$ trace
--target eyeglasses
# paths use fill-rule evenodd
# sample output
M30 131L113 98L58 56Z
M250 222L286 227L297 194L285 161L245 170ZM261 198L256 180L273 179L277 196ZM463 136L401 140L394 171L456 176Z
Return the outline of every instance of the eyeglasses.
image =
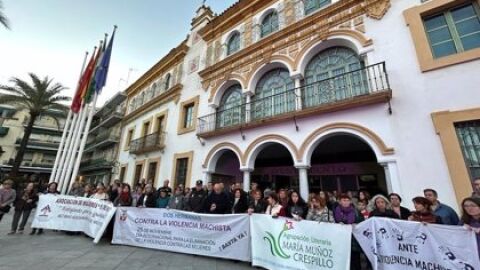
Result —
M480 207L480 206L479 206L475 204L464 204L463 207L466 208L471 208Z

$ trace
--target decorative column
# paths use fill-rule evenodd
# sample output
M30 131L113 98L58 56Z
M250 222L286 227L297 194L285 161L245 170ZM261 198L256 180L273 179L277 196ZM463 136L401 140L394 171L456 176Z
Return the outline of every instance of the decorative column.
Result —
M207 171L205 171L204 174L203 178L204 184L205 185L209 183L210 181L211 183L211 172Z
M303 166L296 166L299 172L299 190L301 197L305 200L309 199L308 198L309 193L308 176L307 170L311 167L307 166Z
M383 162L379 164L384 168L387 186L388 192L390 193L394 192L400 194L402 193L400 182L398 174L398 168L396 162L397 161L390 161L386 162Z
M248 92L246 95L245 111L244 114L245 112L244 118L245 116L245 123L249 123L251 119L251 92Z
M297 74L292 76L293 80L294 78L295 88L295 97L296 95L295 102L297 112L302 110L302 92L301 85L302 75L301 74Z
M249 168L245 168L240 170L243 172L243 188L245 192L249 192L250 190L250 180L251 172L254 170Z

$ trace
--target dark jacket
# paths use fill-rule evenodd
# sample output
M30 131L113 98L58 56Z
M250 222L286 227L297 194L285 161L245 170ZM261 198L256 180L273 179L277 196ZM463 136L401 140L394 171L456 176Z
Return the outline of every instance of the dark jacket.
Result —
M235 200L234 198L232 209L232 214L235 214L246 213L246 212L248 208L247 198L246 194L242 194L239 199L237 203L238 204L235 204Z
M224 192L218 193L212 192L207 198L205 206L205 211L206 213L217 214L225 214L230 212L231 208L230 199L228 195ZM212 211L210 211L211 207L214 203L216 205L216 209Z
M122 206L127 207L132 206L132 198L129 192L128 197L123 197L122 199L122 194L118 195L114 201L113 202L114 206Z
M393 210L387 209L383 212L379 211L378 209L374 209L374 210L370 212L369 217L380 217L391 218L398 219L400 218Z
M411 214L411 211L407 208L400 206L400 219L404 220L408 220L408 218Z
M191 193L190 197L188 201L188 209L191 211L198 213L203 213L205 210L205 204L207 197L207 192L204 190L197 191L196 189L193 189Z
M253 209L253 212L256 213L265 213L265 212L267 205L263 199L258 200L260 201L255 202L254 198L250 203L249 206L249 208Z
M307 215L308 211L308 205L306 204L296 204L290 203L289 202L288 207L286 210L287 217L293 218L293 214L294 215L300 216L303 219L305 219Z
M15 211L30 210L34 208L35 208L38 198L37 192L33 190L29 193L27 193L25 189L20 194L20 195L16 197L16 199L14 203ZM27 202L28 200L32 200L31 202Z
M156 197L153 193L149 195L148 195L145 203L145 207L150 208L155 208L156 206ZM143 207L146 194L143 194L139 199L137 205L137 207Z

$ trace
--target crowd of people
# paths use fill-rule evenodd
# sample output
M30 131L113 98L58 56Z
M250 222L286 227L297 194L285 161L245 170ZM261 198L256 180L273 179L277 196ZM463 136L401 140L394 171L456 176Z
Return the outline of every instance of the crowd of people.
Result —
M157 189L149 182L141 181L132 189L130 185L116 180L109 187L101 183L94 186L88 184L74 183L68 194L72 196L91 198L110 201L116 206L174 209L199 213L220 214L260 213L269 215L273 217L286 217L299 220L348 224L357 224L369 218L376 217L381 217L421 222L425 224L432 223L450 225L462 225L476 233L480 256L480 179L475 179L473 196L464 199L461 204L462 215L461 219L451 207L440 202L438 194L434 189L424 189L423 195L411 199L414 212L402 206L402 198L398 193L392 193L387 196L380 194L371 197L367 191L361 190L357 193L349 191L343 194L323 191L309 194L308 198L302 198L299 192L294 190L280 189L276 191L270 189L260 190L256 182L252 184L249 192L244 191L242 184L238 183L226 186L222 183L207 183L205 186L202 180L197 180L194 189L180 185L173 190L170 186L169 180L165 180L162 186ZM12 204L14 211L10 234L23 233L28 218L38 199L38 195L33 183L28 183L23 191L18 193L12 188L13 182L6 179L0 189L0 222L3 214L8 213ZM360 258L361 250L356 242L352 241L351 269L360 269ZM58 194L56 183L50 183L43 193ZM31 234L41 234L43 230L32 229Z

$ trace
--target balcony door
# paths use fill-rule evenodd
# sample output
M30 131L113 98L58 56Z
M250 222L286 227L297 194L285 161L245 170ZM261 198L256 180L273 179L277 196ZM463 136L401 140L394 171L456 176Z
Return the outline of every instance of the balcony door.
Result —
M255 91L255 95L252 100L252 118L253 120L265 118L295 110L295 97L294 88L295 84L293 79L291 78L288 70L283 68L279 68L268 72L262 77L258 83Z
M216 127L221 128L241 124L244 117L244 109L242 105L243 103L242 89L240 85L236 84L227 89L222 97L220 104L217 111L216 120Z
M363 62L357 54L351 49L343 47L333 47L321 52L312 59L308 65L305 72L305 82L306 86L303 95L303 104L306 108L318 105L342 100L368 93L367 77L365 71L361 70L364 66Z

